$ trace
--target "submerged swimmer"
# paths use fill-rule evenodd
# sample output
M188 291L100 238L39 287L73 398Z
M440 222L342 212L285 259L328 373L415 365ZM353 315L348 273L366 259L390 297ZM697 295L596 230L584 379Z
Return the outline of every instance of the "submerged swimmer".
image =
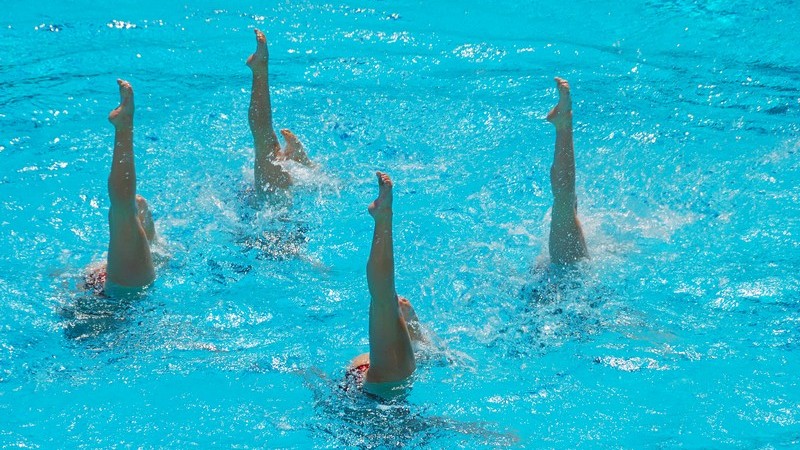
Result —
M347 370L347 380L361 386L369 393L384 397L391 397L395 390L402 388L415 369L416 365L412 342L421 340L422 336L417 315L408 299L398 296L395 289L392 224L392 181L387 174L377 172L379 195L369 206L368 210L375 223L372 244L367 266L367 281L371 298L369 314L369 333L370 351L355 358Z
M137 291L151 284L156 277L150 247L155 237L154 223L146 200L141 196L136 194L136 178L133 149L133 127L134 101L132 87L127 81L117 80L121 98L120 105L109 114L108 119L116 127L111 170L108 180L108 191L110 200L109 219L110 237L106 264L90 269L84 280L84 287L112 297Z
M554 201L551 213L551 225L549 237L549 251L551 262L560 265L570 264L587 257L588 253L582 229L577 214L577 197L575 191L575 163L573 141L572 116L572 107L569 84L566 80L555 77L559 98L557 105L548 114L546 119L556 127L556 135L554 160L550 173Z
M256 196L259 202L264 201L268 195L286 190L292 183L291 176L276 162L290 160L308 166L312 164L307 155L303 146L295 135L287 129L282 129L281 133L287 143L282 151L273 127L271 104L268 77L268 51L266 38L263 32L256 28L255 32L257 43L256 51L248 58L246 63L253 73L250 104L248 116L250 129L253 135L255 152L254 173Z

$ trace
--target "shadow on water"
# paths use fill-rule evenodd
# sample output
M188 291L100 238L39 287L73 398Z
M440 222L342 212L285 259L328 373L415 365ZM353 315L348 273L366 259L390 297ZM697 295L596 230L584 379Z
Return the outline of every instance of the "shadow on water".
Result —
M282 196L273 196L264 205L258 203L252 187L240 187L234 198L230 198L223 207L232 213L232 220L228 229L232 241L240 248L242 253L250 255L257 260L278 261L283 261L294 258L303 259L304 250L308 242L309 225L297 218L292 206L292 201L290 197Z
M597 281L582 264L572 266L557 266L553 265L539 266L532 270L531 280L522 287L519 293L521 301L517 307L508 311L493 343L505 351L506 355L513 358L540 355L569 341L583 341L603 331L607 319L604 315L606 303L614 294Z
M308 240L306 234L309 228L304 223L288 221L274 222L275 228L266 230L261 230L253 235L241 234L235 237L235 243L242 248L242 252L246 253L255 252L256 260L266 260L283 261L301 255L304 247Z
M89 290L75 295L59 308L58 313L61 319L60 324L67 339L78 341L92 339L126 326L130 321L130 314L138 302L146 297L146 292L122 298L115 298Z
M118 296L110 296L105 291L106 272L105 263L95 263L81 271L81 275L77 276L66 269L62 274L63 303L56 307L60 325L67 339L79 341L96 338L124 327L131 322L131 315L138 312L137 307L149 297L153 285ZM151 252L156 273L163 273L173 261L172 256L164 241L158 235L151 248Z
M314 406L318 413L310 428L315 435L325 439L332 445L338 447L367 449L384 448L425 448L432 445L447 447L473 448L477 446L508 447L518 442L519 438L512 433L492 431L498 425L487 422L461 422L444 417L424 414L426 407L410 403L405 395L388 400L367 394L345 381L337 382L318 372L311 370L304 374L305 380L314 397Z

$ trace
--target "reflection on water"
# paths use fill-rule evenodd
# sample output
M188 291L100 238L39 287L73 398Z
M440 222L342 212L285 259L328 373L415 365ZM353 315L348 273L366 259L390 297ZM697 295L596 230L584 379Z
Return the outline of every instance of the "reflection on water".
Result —
M305 245L308 241L306 234L308 230L306 225L299 223L288 223L279 229L267 231L261 231L256 235L246 236L240 236L236 239L236 243L242 247L244 254L253 251L257 252L255 258L258 260L266 259L280 261L295 257L302 254Z
M591 261L586 261L574 266L541 265L531 271L531 280L524 285L512 308L504 312L503 319L490 343L492 347L503 352L508 358L524 358L540 355L571 341L582 341L605 331L604 326L613 321L613 312L605 307L613 292L598 283L584 268Z
M74 340L82 340L94 338L126 325L130 321L129 312L133 304L146 298L146 292L133 297L114 298L88 291L82 294L78 294L58 310L65 337Z
M387 448L423 448L440 445L467 447L484 446L506 447L515 444L519 439L513 433L498 431L499 425L485 422L463 422L426 414L424 407L410 403L402 395L389 400L365 394L360 389L345 389L342 384L329 379L324 375L310 371L304 374L306 384L313 393L316 416L309 426L312 432L335 446L366 449Z

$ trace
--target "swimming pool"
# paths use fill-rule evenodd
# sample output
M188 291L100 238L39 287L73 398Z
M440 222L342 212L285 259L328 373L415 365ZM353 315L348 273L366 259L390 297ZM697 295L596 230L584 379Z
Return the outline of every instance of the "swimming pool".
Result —
M470 1L458 2L281 3L260 7L232 1L224 8L204 1L178 6L167 3L11 2L0 21L0 441L2 447L409 447L791 447L800 444L800 257L800 51L792 40L798 25L795 2L637 1L611 7L589 2L532 5ZM102 259L107 246L106 191L112 132L105 115L117 104L117 77L130 79L137 93L136 145L139 191L149 199L169 257L150 293L126 308L88 321L85 339L70 339L62 311L77 301L73 279L89 263ZM367 348L365 268L372 224L365 209L374 196L374 170L387 170L396 181L395 226L398 290L411 299L438 344L421 360L407 404L384 406L340 393L346 361ZM553 133L543 116L555 101L552 76L561 75L573 84L579 205L591 257L571 283L545 302L535 304L520 296L545 252ZM275 124L297 132L321 168L297 173L293 207L249 211L239 199L250 169L253 145L246 125L250 73L243 61L253 51L252 27L268 31ZM290 246L264 250L245 244L251 236L273 236L276 216L302 233Z

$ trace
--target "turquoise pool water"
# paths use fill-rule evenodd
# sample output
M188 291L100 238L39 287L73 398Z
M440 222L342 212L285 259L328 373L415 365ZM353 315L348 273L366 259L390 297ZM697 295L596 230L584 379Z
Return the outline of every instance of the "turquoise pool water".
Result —
M47 448L463 447L789 448L800 444L800 62L797 2L649 1L521 5L517 2L357 2L348 4L209 2L12 2L0 19L0 447ZM364 271L372 224L365 207L375 196L374 170L386 170L396 179L395 239L399 292L412 300L436 343L423 351L411 394L404 404L382 405L340 391L346 361L367 349L367 297ZM88 264L103 259L108 237L106 187L113 130L105 116L117 104L116 77L130 80L136 92L136 149L140 192L150 200L168 258L148 295L120 309L92 303L74 290L76 278ZM520 292L551 286L531 272L545 256L553 131L542 118L555 101L554 74L571 80L575 104L578 193L591 259L541 302L530 301ZM268 31L275 126L295 130L320 168L297 172L293 207L251 211L239 201L251 168L252 146L246 122L250 74L243 61L254 49L252 27Z

